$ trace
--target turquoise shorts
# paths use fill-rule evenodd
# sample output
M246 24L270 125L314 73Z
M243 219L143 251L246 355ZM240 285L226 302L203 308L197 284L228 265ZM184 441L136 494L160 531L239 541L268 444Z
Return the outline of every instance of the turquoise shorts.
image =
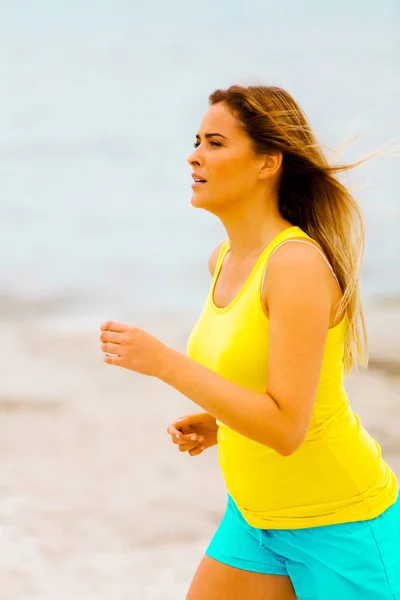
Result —
M248 524L229 495L225 514L206 552L213 559L236 568L253 572L289 576L299 600L400 600L400 498L382 514L375 519L341 524L299 529L257 529Z

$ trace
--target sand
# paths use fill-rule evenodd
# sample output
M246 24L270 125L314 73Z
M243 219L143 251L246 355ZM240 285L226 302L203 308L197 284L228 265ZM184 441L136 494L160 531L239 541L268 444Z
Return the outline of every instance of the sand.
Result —
M179 454L164 430L173 418L197 409L190 401L158 381L105 365L99 350L98 331L75 333L28 317L8 318L2 324L3 341L0 392L0 449L2 460L0 474L0 600L156 600L183 599L191 578L224 509L225 494L214 448L197 457ZM385 458L400 476L400 302L392 301L369 307L367 313L371 350L371 363L369 371L351 374L346 384L353 408L373 436L380 442ZM195 316L164 315L137 323L182 352Z

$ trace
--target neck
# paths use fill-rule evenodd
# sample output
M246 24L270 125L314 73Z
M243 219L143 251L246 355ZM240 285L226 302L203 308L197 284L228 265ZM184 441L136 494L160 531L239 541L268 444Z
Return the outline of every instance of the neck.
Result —
M230 212L219 216L229 238L231 260L243 260L254 256L258 256L265 247L282 231L294 225L281 217L276 203L270 203L265 202L252 205L248 203L238 204Z

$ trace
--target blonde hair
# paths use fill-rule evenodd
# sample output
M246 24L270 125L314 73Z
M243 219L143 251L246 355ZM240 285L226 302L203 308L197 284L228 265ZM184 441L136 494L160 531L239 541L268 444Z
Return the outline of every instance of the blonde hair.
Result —
M337 173L347 171L363 161L348 165L330 165L315 137L304 113L289 93L279 87L255 86L244 87L235 85L225 90L216 90L209 97L210 106L223 101L238 120L240 125L251 140L255 153L266 153L270 151L281 151L283 156L282 169L278 192L280 212L283 218L300 227L320 245L327 257L338 279L343 294L339 307L339 314L347 314L348 326L345 340L343 362L347 374L355 366L368 366L368 342L360 291L360 273L364 250L364 225L362 215L357 202L346 187L336 178Z

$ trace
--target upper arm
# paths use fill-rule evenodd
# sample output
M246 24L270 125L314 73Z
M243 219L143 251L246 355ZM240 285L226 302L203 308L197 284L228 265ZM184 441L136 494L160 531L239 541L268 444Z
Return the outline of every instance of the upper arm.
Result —
M216 266L218 259L219 253L224 242L222 241L214 248L209 258L208 262L208 266L211 276L212 274L213 277Z
M319 381L325 344L329 326L331 305L331 274L323 258L308 244L285 244L271 256L266 273L264 289L268 305L270 326L269 333L268 394L273 398L287 418L289 429L292 435L288 446L294 449L302 442L308 430Z

